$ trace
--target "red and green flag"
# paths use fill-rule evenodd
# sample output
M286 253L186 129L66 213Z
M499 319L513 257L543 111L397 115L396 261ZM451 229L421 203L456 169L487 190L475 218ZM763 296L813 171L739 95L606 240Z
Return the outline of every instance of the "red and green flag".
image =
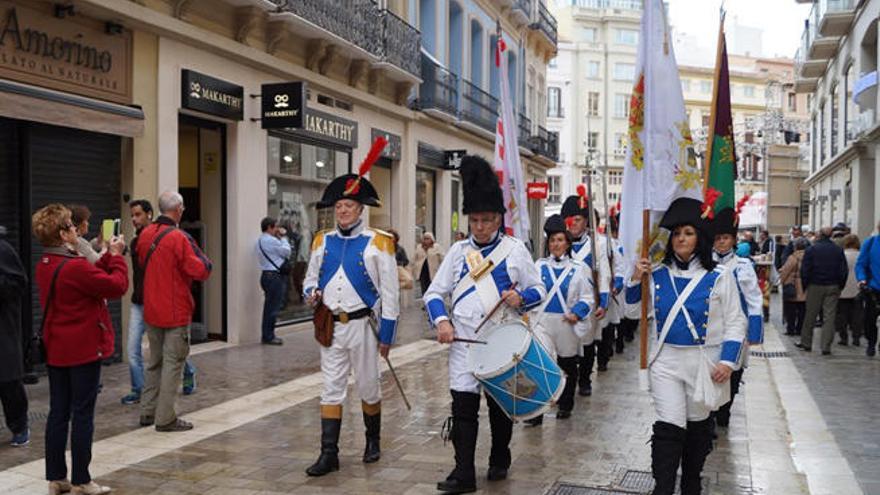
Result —
M735 202L736 158L732 119L728 62L724 29L724 17L722 13L718 41L714 85L707 143L707 150L704 160L704 196L706 203L711 204L711 199L716 198L711 212L705 212L710 216L724 208L734 208Z

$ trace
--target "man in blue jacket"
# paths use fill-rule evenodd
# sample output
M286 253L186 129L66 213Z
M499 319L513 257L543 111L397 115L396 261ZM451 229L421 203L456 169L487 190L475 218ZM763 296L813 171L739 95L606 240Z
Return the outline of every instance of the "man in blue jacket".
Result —
M866 297L865 332L868 342L866 353L870 358L876 354L878 335L877 318L880 313L880 279L880 235L871 236L863 243L856 263L855 272L859 285ZM880 221L876 226L880 234Z
M824 317L822 326L821 345L823 355L830 355L834 334L834 322L836 315L837 303L848 276L848 267L843 250L831 240L832 231L831 227L823 227L820 231L818 240L806 251L801 268L801 279L806 291L806 310L800 343L796 345L807 352L812 350L813 325L821 309Z

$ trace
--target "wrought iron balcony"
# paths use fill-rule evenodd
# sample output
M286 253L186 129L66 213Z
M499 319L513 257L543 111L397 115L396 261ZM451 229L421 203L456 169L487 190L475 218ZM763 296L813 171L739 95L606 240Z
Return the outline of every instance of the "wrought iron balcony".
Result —
M514 18L514 20L522 25L527 24L531 17L533 0L514 0L511 14Z
M521 112L519 115L518 129L519 128L518 142L519 146L530 149L531 139L532 135L531 134L532 124L530 119L523 114Z
M499 106L498 101L495 97L468 81L462 79L462 94L461 119L476 125L490 132L495 133Z
M453 117L457 116L459 99L458 90L458 76L452 73L434 62L429 56L421 54L421 74L422 82L419 92L419 108L423 110L437 110Z
M549 131L540 125L537 128L537 134L532 137L533 150L540 155L554 161L558 161L558 133Z
M576 0L575 5L582 8L599 9L606 9L637 10L643 9L642 0Z
M382 12L382 50L381 54L384 60L400 68L416 77L420 75L420 60L419 60L421 40L419 31L391 11L386 10Z
M539 1L538 5L536 21L530 25L531 28L539 31L544 34L554 47L558 44L558 26L557 21L546 6L546 5L543 1Z
M279 0L273 0L274 3L279 4L280 12L289 12L324 30L329 32L349 42L370 54L380 58L383 51L382 30L376 28L382 24L382 12L373 0L288 0L283 3Z

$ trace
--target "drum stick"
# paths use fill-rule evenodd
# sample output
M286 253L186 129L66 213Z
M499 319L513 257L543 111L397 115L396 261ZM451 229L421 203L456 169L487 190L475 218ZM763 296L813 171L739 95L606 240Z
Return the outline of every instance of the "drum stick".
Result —
M474 344L484 344L484 345L488 344L488 342L480 340L469 339L463 338L453 338L453 342L471 343Z
M501 306L504 303L505 299L501 298L490 311L483 320L474 331L475 334L479 332L479 331L485 324L497 311ZM517 282L514 282L507 290L513 290L517 287Z
M394 368L390 360L389 356L385 355L384 359L391 373L393 379L399 391L407 409L407 410L411 411L412 409ZM378 342L379 338L379 335L373 318L369 318L369 325L375 336Z

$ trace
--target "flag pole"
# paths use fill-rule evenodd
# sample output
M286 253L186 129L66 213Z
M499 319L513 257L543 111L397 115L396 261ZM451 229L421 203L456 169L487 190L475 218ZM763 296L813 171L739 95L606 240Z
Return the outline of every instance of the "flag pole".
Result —
M708 187L714 139L717 114L717 104L719 89L720 72L722 55L722 45L724 34L724 28L725 12L722 2L716 52L716 61L714 73L713 91L710 110L710 121L707 136L706 151L703 160L703 188L704 194Z
M640 347L640 370L647 370L648 366L648 299L650 296L649 285L649 273L645 272L641 278L641 309L639 329ZM649 226L650 222L650 210L644 208L642 218L642 237L641 254L640 259L644 259L648 257L650 241L649 240L650 230Z

